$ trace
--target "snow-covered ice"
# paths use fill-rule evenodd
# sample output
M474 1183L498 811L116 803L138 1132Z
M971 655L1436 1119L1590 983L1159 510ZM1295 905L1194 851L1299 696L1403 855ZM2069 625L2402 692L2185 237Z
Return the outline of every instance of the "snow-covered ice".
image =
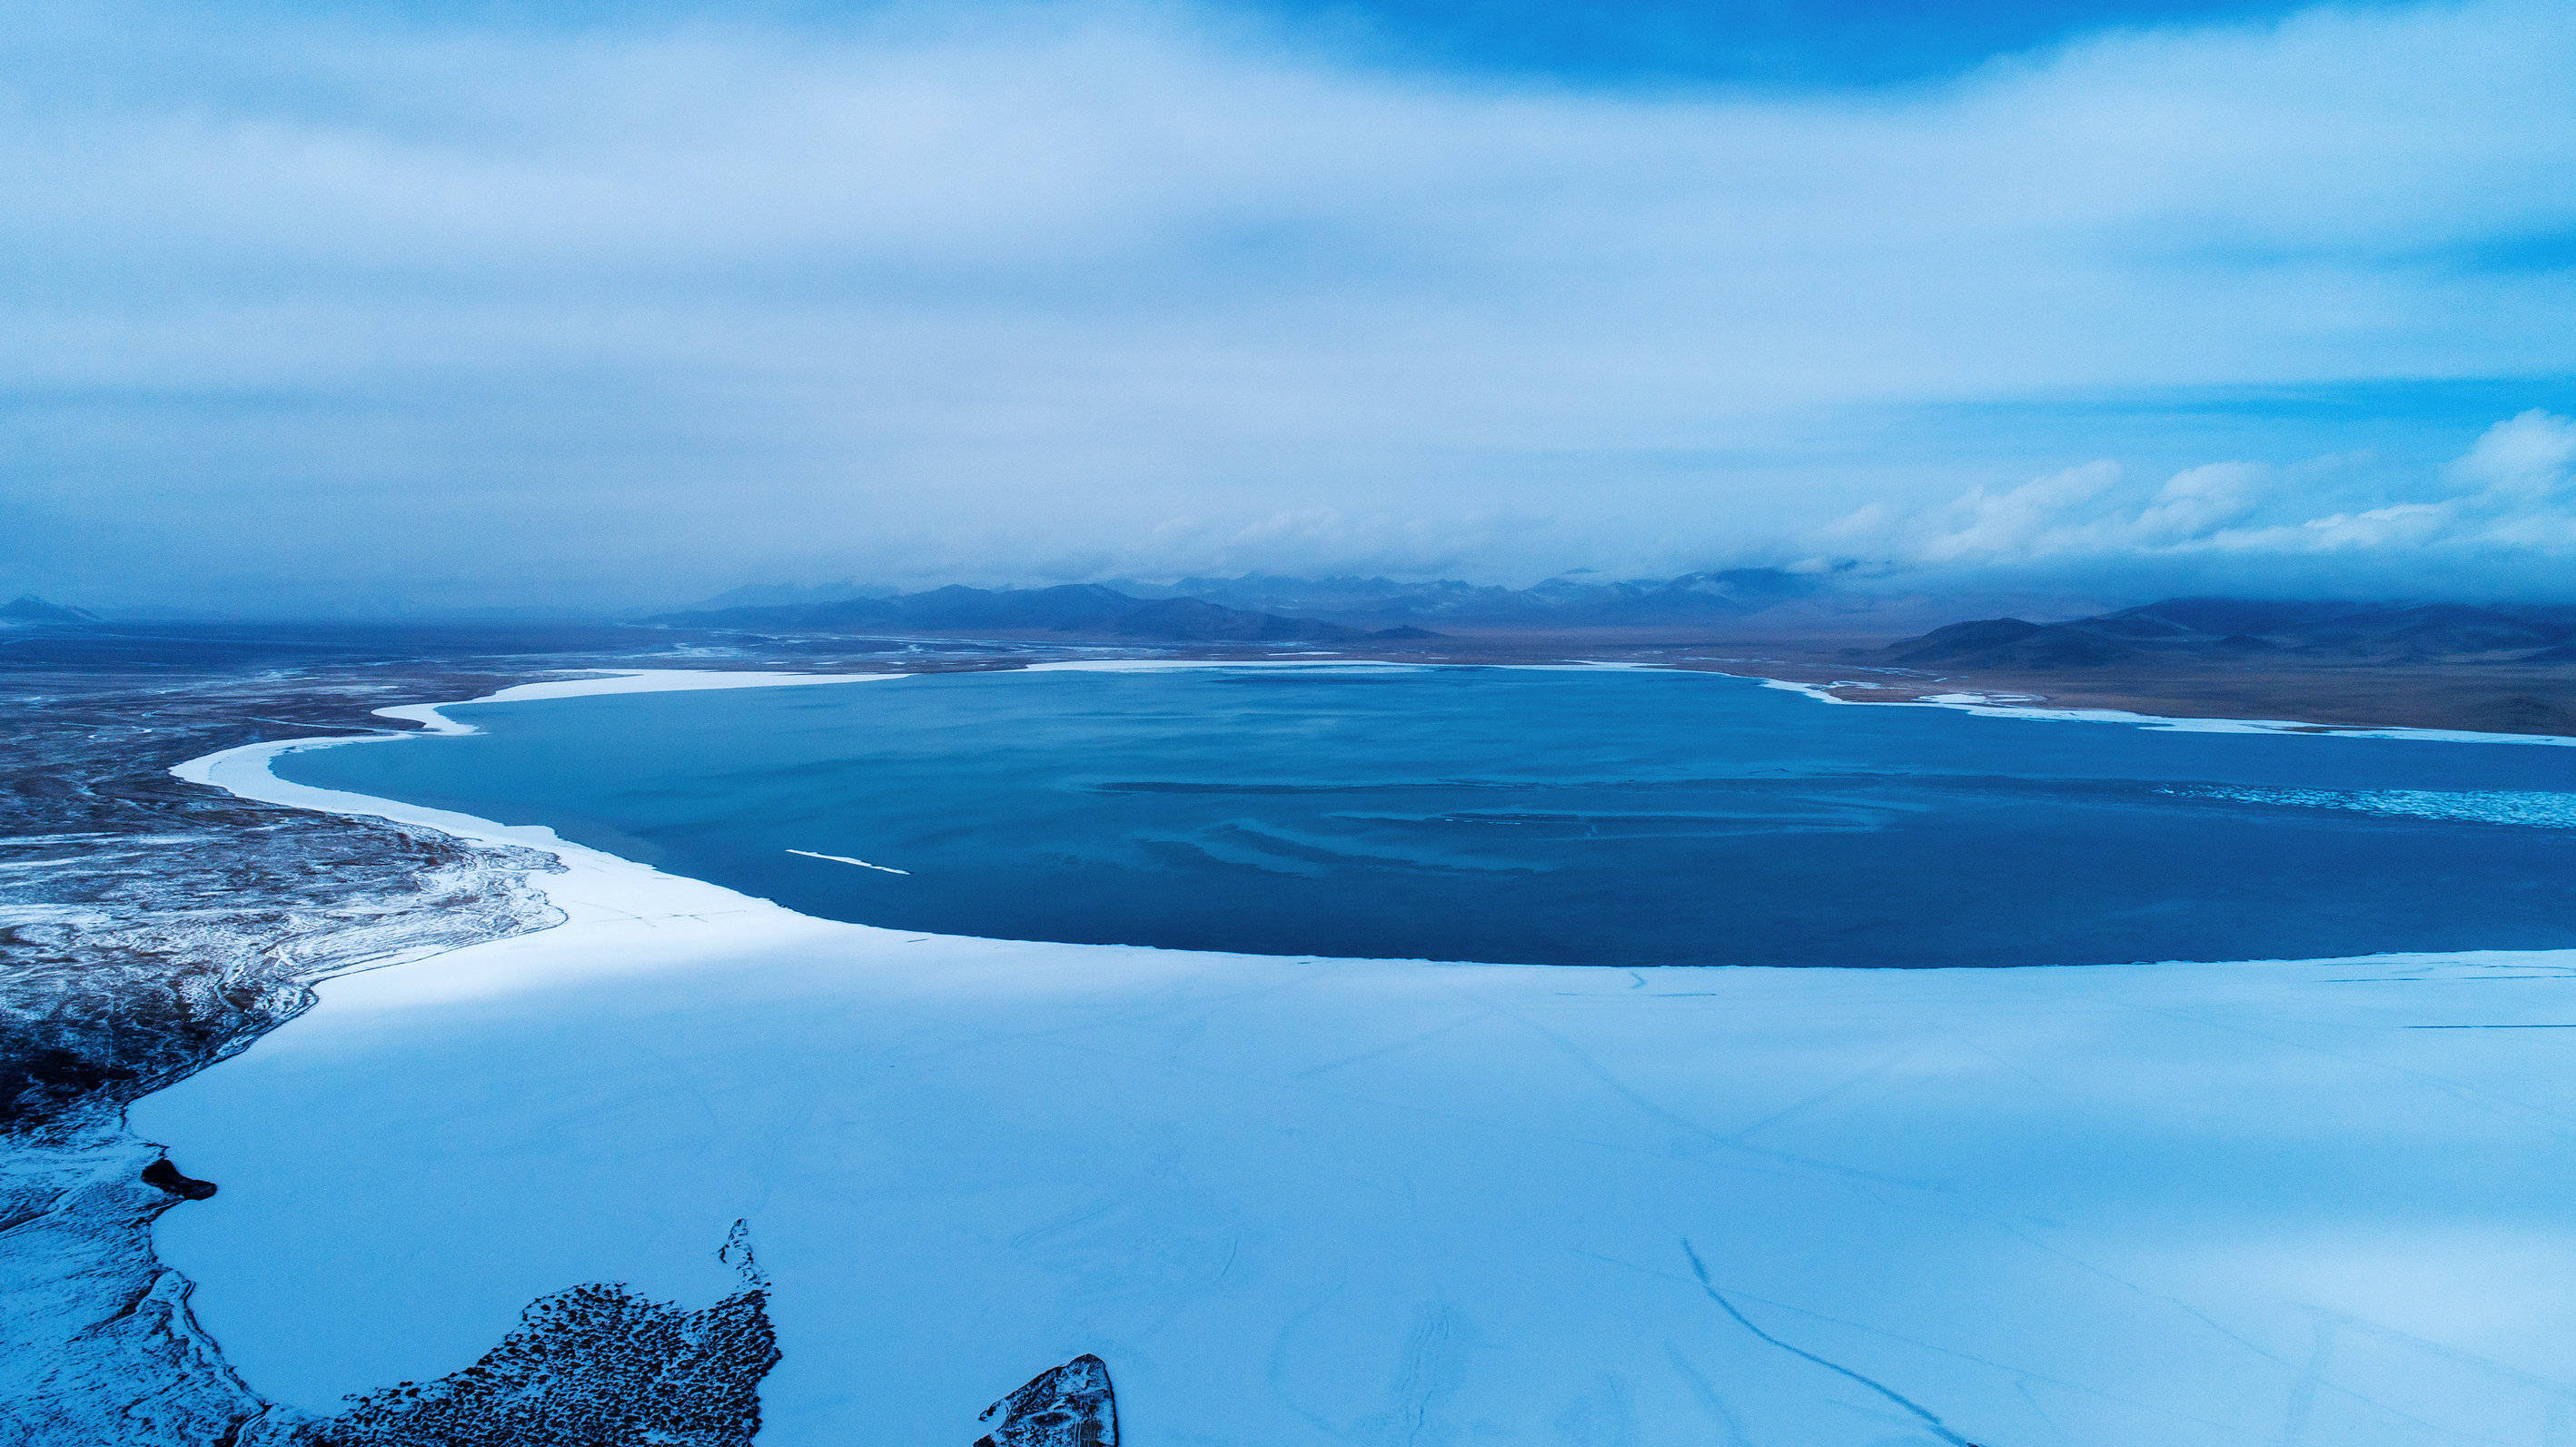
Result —
M255 749L204 762L199 775L266 798L386 813L559 849L570 871L541 880L567 925L324 984L320 1006L235 1059L139 1104L134 1123L223 1193L161 1219L160 1250L199 1283L195 1310L253 1387L298 1407L459 1368L500 1338L532 1297L589 1279L705 1302L730 1281L713 1254L738 1216L758 1241L784 1358L764 1387L765 1443L960 1442L998 1391L1084 1351L1108 1360L1131 1443L1714 1443L1801 1446L2576 1443L2576 1071L2576 955L2496 954L2288 963L1989 970L1578 969L1270 958L924 936L829 922L516 830L280 784Z

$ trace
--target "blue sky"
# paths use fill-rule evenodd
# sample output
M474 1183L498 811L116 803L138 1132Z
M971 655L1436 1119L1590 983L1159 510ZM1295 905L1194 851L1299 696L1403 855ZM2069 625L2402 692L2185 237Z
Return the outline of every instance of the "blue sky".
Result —
M1622 0L1356 0L1350 3L1261 0L1222 8L1231 19L1290 43L1339 49L1365 63L1425 70L1544 77L1569 84L1611 86L1725 83L1788 87L1878 85L1919 81L1962 72L1990 59L2105 30L2266 19L2304 8L2271 0L2070 0L2043 4L1958 0ZM828 36L907 12L938 24L939 8L785 0L717 5L571 0L540 7L472 0L427 6L410 0L320 5L300 0L240 10L273 23L300 24L322 14L358 23L605 34L676 23L714 21Z
M0 49L0 320L21 343L0 354L0 585L108 607L379 611L480 605L626 606L767 580L1026 581L1267 569L1531 579L1574 566L1641 574L1741 563L1840 568L1902 588L2041 588L2113 600L2168 589L2526 594L2576 592L2576 11L2535 0L2405 6L1394 4L550 7L544 24L477 6L29 7Z

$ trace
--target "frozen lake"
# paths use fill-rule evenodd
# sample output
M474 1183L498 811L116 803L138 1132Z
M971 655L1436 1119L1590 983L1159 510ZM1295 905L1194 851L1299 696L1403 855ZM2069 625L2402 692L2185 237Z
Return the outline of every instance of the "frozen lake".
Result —
M195 1309L254 1387L319 1412L346 1393L457 1370L497 1340L536 1295L596 1279L702 1304L731 1285L712 1253L736 1217L752 1224L785 1357L764 1385L765 1443L968 1442L977 1410L1036 1371L1088 1350L1110 1362L1128 1443L1711 1443L1795 1446L2576 1443L2576 1074L2564 1068L2576 972L2562 953L2018 970L1692 969L1437 965L968 938L815 918L581 849L548 890L572 917L563 928L325 984L322 1005L235 1060L140 1103L134 1123L224 1192L161 1218L162 1253L199 1283ZM495 739L576 710L634 720L702 700L675 696L489 706ZM718 695L862 711L912 682ZM314 804L249 755L217 766L218 782ZM2096 731L1904 711L2030 741ZM292 762L433 753L467 739L323 751ZM2376 743L2253 739L2351 762ZM1868 713L1774 696L1830 727Z
M1936 708L1835 707L1739 678L1673 671L1262 667L922 675L878 684L606 696L450 709L484 733L287 755L277 771L294 781L526 824L825 917L929 933L1298 955L1562 964L2062 964L2318 957L2397 950L2576 947L2576 892L2565 887L2576 826L2576 748L2224 733L1983 718Z

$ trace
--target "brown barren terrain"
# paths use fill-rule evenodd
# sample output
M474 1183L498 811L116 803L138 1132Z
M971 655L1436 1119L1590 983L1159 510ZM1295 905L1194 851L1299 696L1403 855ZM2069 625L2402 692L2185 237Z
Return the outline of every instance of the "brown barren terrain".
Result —
M1911 702L1938 695L1972 693L2031 707L2117 710L2154 716L2284 721L2331 727L2396 727L2576 737L2576 665L2455 662L2416 664L2156 661L2103 666L2016 670L1970 669L1940 671L1868 666L1810 647L1771 645L1720 661L1675 660L1676 665L1799 682L1855 702Z

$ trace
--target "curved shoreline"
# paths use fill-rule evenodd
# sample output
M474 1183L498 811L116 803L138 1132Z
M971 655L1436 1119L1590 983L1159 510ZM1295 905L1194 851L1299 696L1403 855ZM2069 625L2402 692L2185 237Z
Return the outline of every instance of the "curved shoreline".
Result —
M602 695L881 682L916 676L910 673L818 674L674 669L603 671L602 676L512 686L478 698L374 710L377 715L419 722L420 731L281 740L240 746L171 766L171 775L261 802L424 827L476 844L534 850L556 858L563 870L531 886L565 916L559 925L663 917L768 916L770 924L844 925L711 882L673 873L563 838L543 825L511 826L474 816L379 797L291 783L269 768L275 758L307 749L481 732L439 711L472 704L540 701ZM2425 742L2506 743L2576 746L2576 738L2393 728L2365 729L2271 721L2166 717L2107 710L2046 709L1960 700L1888 700L1878 705L1952 709L1978 716L2043 722L2120 723L2156 731L2346 737ZM1587 660L1558 664L1427 664L1377 660L1312 660L1303 658L1255 661L1180 659L1074 660L1028 664L1025 672L1152 672L1214 667L1502 667L1542 670L1632 669L1689 673L1718 671ZM2576 969L2576 946L2560 951L2503 949L2384 952L2310 959L2156 961L2139 964L2301 964L2557 955ZM1842 699L1818 686L1756 675L1720 673L1831 704L1863 706L1877 701ZM2017 964L1934 968L2028 968ZM1484 962L1423 960L1412 962L1471 965Z
M535 701L599 695L877 682L912 676L904 673L824 674L634 670L593 678L518 685L475 699L376 710L377 715L419 722L421 731L273 741L239 746L172 766L173 776L261 802L430 828L471 843L536 850L556 858L564 870L536 887L565 917L561 925L662 916L773 912L799 921L812 919L775 903L700 880L673 874L562 838L546 826L510 826L471 815L286 781L269 766L280 755L345 744L392 743L423 736L472 735L480 730L448 718L439 710L472 704Z

